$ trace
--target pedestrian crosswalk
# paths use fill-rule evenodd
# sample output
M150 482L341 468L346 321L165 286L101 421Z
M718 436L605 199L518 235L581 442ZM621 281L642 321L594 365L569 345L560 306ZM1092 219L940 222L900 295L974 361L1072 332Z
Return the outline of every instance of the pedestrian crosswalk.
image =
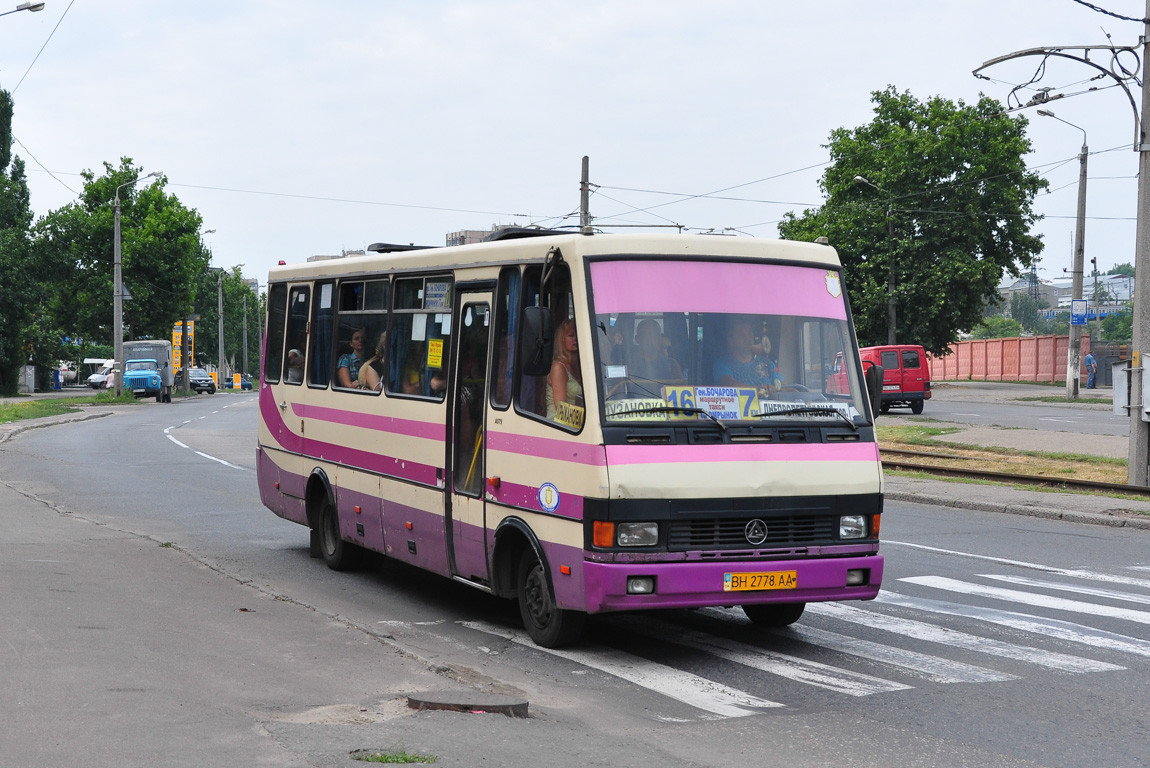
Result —
M874 602L810 603L801 622L785 629L754 631L739 608L707 608L670 618L648 613L598 617L611 631L598 633L600 643L555 650L538 648L520 631L481 621L463 622L465 627L593 669L696 708L700 719L730 718L784 710L805 686L826 695L857 697L895 695L924 685L1001 683L1042 674L1088 675L1120 672L1150 656L1150 645L1141 626L1150 623L1150 611L1133 606L1150 605L1150 579L1125 574L1148 570L1136 564L1109 573L1045 567L1003 559L975 556L982 560L1044 573L1041 579L995 568L960 578L936 575L907 576L888 583Z

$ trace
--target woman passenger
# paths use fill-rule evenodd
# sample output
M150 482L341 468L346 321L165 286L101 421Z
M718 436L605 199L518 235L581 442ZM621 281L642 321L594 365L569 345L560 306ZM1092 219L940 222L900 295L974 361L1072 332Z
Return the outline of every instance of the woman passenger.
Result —
M374 355L363 363L359 371L358 381L361 388L373 391L381 391L386 362L386 350L387 332L383 331L380 335Z
M351 352L340 356L337 363L337 372L340 385L346 388L358 388L359 371L363 364L364 357L365 331L361 329L354 329L351 338Z
M583 391L577 337L573 318L560 323L556 335L553 362L546 389L546 416L551 419L556 419L556 403L561 402L582 406L583 402Z

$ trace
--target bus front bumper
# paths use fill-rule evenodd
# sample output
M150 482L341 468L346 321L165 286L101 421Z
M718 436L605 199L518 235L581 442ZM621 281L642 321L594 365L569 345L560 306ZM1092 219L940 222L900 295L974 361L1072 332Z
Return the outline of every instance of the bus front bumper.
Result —
M786 603L846 600L870 600L878 595L883 573L884 557L879 554L860 556L811 559L756 561L646 563L606 563L585 561L583 565L586 603L585 610L591 613L627 610L732 606L756 603ZM741 582L753 586L773 583L786 586L738 591L723 589L726 585ZM652 580L653 591L647 594L628 593L629 584L645 586L647 578ZM848 585L848 571L857 582L861 570L862 583ZM789 575L790 571L794 574L793 587ZM728 579L728 573L737 578Z

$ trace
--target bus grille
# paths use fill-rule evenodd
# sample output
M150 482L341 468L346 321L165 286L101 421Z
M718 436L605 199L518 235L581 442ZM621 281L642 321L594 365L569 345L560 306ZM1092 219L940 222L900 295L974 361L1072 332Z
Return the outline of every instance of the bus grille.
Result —
M768 534L764 542L751 545L745 535L746 527L751 518L679 521L670 523L668 549L677 550L740 548L745 549L752 546L756 548L799 546L835 543L835 525L838 517L801 517L789 516L779 518L767 517L761 518L767 526Z

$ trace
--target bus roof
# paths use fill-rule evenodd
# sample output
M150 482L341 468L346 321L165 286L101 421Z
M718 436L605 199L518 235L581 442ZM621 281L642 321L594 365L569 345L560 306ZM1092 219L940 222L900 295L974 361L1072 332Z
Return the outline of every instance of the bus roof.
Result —
M390 250L341 259L302 263L276 267L269 271L269 282L398 271L409 271L542 260L551 247L558 246L566 256L659 255L674 257L778 259L832 268L840 267L837 252L828 245L796 241L710 235L651 234L604 234L586 235L571 233L434 248L413 248Z

